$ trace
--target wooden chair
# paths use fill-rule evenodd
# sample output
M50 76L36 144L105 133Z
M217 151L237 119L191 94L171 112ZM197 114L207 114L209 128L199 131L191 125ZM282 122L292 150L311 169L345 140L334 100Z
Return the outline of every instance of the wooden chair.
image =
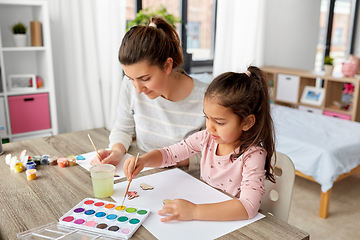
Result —
M277 218L281 219L283 221L287 222L290 208L293 187L295 179L295 168L293 163L290 158L286 155L280 152L276 152L276 165L274 175L275 175L276 183L273 183L267 180L265 182L265 189L266 191L262 199L262 203L260 209L264 211L269 213ZM271 160L274 161L274 156Z

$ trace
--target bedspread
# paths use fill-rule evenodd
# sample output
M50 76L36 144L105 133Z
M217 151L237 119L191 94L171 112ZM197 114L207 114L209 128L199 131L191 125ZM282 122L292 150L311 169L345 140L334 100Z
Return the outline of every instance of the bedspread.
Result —
M272 104L271 112L275 126L276 144L276 151L279 151L289 156L295 165L295 169L306 175L313 177L321 186L322 192L326 192L331 189L335 180L342 174L347 173L360 164L360 122L349 121L318 114L311 113L288 107Z

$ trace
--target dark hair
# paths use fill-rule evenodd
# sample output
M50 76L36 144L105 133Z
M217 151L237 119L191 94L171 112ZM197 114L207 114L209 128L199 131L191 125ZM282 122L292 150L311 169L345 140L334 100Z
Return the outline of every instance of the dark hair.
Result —
M242 121L248 116L252 114L255 116L255 124L248 131L244 131L239 139L240 143L240 151L231 155L231 160L237 158L253 145L262 146L267 152L266 162L264 167L266 171L265 178L275 183L275 179L273 173L274 169L271 163L271 158L275 152L275 147L274 138L275 138L273 122L270 113L270 100L268 92L268 82L260 69L254 66L250 66L248 69L250 77L245 73L241 73L227 72L220 75L213 80L208 87L204 98L215 98L221 106L231 108L234 113L239 116L240 120Z
M157 66L162 70L166 61L170 56L173 60L173 69L174 69L183 65L183 59L182 48L180 43L180 39L175 29L162 18L158 18L151 18L147 26L143 25L138 25L131 28L125 35L122 41L119 51L119 62L124 65L129 65L145 60L152 66ZM149 26L150 22L157 26Z

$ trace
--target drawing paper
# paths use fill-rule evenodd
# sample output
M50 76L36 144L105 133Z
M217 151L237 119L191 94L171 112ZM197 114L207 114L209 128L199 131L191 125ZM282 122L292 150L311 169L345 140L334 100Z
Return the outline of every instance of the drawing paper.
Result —
M147 219L142 225L158 239L188 239L214 239L240 228L265 217L263 214L259 213L252 219L248 220L234 221L177 221L165 223L160 222L161 216L156 213L163 207L163 200L180 198L188 200L194 203L212 203L224 201L232 199L226 195L179 169L175 168L170 170L165 171L133 179L129 189L131 191L136 191L139 196L130 200L126 199L124 205L139 205L150 209L151 213ZM127 186L127 181L114 184L114 193L112 197L116 202L121 203ZM141 190L140 183L145 183L154 187L154 190Z

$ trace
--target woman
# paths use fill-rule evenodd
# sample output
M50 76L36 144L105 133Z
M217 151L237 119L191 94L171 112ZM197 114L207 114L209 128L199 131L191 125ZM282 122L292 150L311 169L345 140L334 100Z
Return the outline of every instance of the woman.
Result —
M175 29L162 18L152 18L147 26L134 26L125 35L122 41L119 52L119 60L122 65L125 75L121 88L119 103L117 110L117 118L109 137L111 150L100 149L99 154L104 161L100 161L97 157L91 161L91 165L102 163L117 165L122 159L129 147L135 135L138 147L147 152L160 147L164 147L178 142L195 132L205 128L205 121L202 110L203 99L207 84L191 78L180 68L183 63L182 50L179 37ZM179 162L178 166L196 166L199 162L199 156Z

